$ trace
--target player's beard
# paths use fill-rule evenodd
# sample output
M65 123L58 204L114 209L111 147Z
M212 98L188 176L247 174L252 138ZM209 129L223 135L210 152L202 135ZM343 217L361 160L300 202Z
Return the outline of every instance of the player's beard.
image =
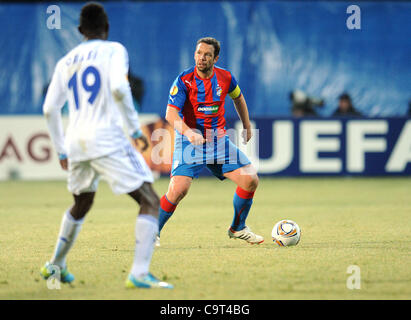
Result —
M208 65L208 64L203 65L197 64L197 69L201 72L205 74L207 74L211 72L213 68L213 64Z

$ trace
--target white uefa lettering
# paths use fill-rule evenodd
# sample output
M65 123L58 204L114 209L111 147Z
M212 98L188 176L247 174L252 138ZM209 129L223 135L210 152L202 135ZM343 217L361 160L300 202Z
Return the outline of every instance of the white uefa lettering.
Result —
M259 135L253 133L253 139L246 145L239 143L238 146L247 155L254 166L260 173L274 173L283 171L290 165L293 159L293 122L286 120L281 120L272 122L272 156L266 159L261 159L259 152ZM237 131L242 130L242 123L238 120L235 125ZM255 122L250 122L254 132L258 133L259 131L255 129Z
M255 169L259 172L261 172L260 164L259 151L259 134L254 121L250 121L250 125L253 133L252 139L246 144L243 143L241 136L240 132L242 132L243 128L241 121L236 121L234 128L234 132L236 133L231 136L231 138L239 149L245 154L246 154L249 159L252 163Z
M275 121L272 125L272 157L268 159L260 160L260 167L263 172L279 172L287 168L291 164L293 157L293 124L289 121Z
M388 124L386 120L367 121L355 120L347 122L347 170L350 172L362 172L365 168L365 154L368 153L384 152L386 149L386 139L382 137L367 137L367 135L383 135L387 133L388 129Z
M408 120L404 126L396 144L388 161L386 165L385 170L389 172L402 172L406 167L409 162L411 162L411 120Z
M303 172L311 172L315 173L326 172L340 172L342 168L342 163L340 158L323 158L319 157L319 152L338 152L340 149L340 139L337 137L320 137L320 135L336 135L341 134L341 122L337 121L302 121L300 127L300 170Z

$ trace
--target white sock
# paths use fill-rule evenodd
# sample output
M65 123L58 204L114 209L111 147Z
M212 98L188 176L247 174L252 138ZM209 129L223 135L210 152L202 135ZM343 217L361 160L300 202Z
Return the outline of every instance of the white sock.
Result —
M67 254L74 243L79 232L80 232L84 219L75 220L70 213L68 209L63 216L62 220L59 234L56 245L55 251L51 260L50 263L58 266L62 269L66 267L66 258Z
M148 274L156 237L158 233L159 229L158 219L153 216L146 214L140 214L137 218L135 230L136 236L135 254L133 263L131 273L134 277L139 277Z

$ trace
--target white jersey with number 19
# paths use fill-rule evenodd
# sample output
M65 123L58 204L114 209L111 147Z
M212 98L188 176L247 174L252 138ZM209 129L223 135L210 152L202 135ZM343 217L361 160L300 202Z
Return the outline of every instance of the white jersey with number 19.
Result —
M46 115L51 137L58 153L67 155L71 161L83 161L98 158L115 152L124 147L128 142L123 130L123 120L125 120L130 134L131 135L140 129L137 112L134 108L128 80L128 54L124 46L117 42L101 40L90 40L82 43L73 49L57 63L46 97L43 107L44 114ZM68 100L69 110L69 120L65 139L61 119L61 109Z

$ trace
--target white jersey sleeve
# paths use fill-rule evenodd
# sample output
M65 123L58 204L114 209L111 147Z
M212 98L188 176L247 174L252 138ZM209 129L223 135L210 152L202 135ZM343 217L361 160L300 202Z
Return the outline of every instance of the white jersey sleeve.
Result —
M61 108L63 107L66 100L66 88L63 83L61 76L60 67L60 63L57 63L54 72L53 76L48 88L44 104L43 105L43 112L45 116L50 135L56 150L58 154L65 155L66 153L64 142L64 136L62 120L61 115Z
M140 132L140 125L137 112L134 107L131 91L128 79L129 63L127 50L120 44L118 42L112 55L110 63L110 88L114 98L126 123L130 136L134 136Z

